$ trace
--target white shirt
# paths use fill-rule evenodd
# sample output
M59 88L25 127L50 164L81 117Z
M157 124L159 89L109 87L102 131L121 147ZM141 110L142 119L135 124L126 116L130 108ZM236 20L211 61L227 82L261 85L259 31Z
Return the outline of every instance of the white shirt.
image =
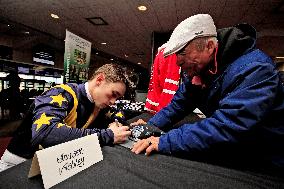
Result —
M94 103L94 100L93 100L89 90L89 86L88 88L89 85L87 81L85 84L85 88L87 95L88 100L89 99L91 103Z

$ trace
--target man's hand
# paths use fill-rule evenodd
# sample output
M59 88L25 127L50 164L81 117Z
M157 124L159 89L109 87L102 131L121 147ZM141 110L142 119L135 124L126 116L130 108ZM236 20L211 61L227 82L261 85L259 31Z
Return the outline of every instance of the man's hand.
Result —
M144 120L140 119L135 122L131 123L130 122L130 126L143 125L147 124Z
M127 126L122 126L122 124L118 124L115 122L114 122L109 125L109 129L111 129L113 131L114 135L114 142L112 143L117 144L122 143L126 141L131 134L131 131L129 131L129 127Z
M146 149L146 151L145 155L151 155L149 154L153 151L158 151L159 138L161 137L156 137L152 136L146 139L140 140L134 144L132 150L130 150L136 154L139 154L140 153Z
M121 123L117 122L113 122L109 124L108 127L108 128L119 127L123 126Z

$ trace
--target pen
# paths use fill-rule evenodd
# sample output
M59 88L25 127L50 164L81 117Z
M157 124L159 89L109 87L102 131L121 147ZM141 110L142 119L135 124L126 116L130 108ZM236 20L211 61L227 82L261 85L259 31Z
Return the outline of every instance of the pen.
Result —
M119 124L118 119L115 119L116 126L119 127Z

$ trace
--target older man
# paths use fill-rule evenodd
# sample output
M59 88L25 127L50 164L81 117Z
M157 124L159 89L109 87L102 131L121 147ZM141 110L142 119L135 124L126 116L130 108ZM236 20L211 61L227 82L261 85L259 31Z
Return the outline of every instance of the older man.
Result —
M146 149L147 156L154 150L165 154L179 155L190 158L199 158L220 161L227 161L231 164L247 162L261 163L257 165L273 165L284 168L284 89L274 63L265 53L255 47L256 39L256 30L248 24L240 24L234 27L224 28L217 31L211 16L206 14L199 14L188 18L179 24L173 32L164 51L164 57L177 53L177 63L188 78L178 90L169 106L157 113L148 123L163 129L169 128L177 121L197 107L205 114L207 118L191 124L185 124L177 129L173 129L159 137L151 137L140 141L135 144L132 151L137 154Z

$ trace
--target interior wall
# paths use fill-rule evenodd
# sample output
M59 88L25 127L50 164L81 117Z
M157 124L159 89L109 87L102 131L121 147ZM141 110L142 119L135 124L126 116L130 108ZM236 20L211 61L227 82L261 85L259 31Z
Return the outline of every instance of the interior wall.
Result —
M18 39L19 43L26 39L22 38L16 37L13 37L5 35L0 35L0 45L1 45L13 48L13 61L36 64L32 61L33 57L32 47L25 46L19 47L16 41L17 41ZM58 68L63 69L64 67L64 53L63 51L59 51L55 49L55 63L54 68Z

